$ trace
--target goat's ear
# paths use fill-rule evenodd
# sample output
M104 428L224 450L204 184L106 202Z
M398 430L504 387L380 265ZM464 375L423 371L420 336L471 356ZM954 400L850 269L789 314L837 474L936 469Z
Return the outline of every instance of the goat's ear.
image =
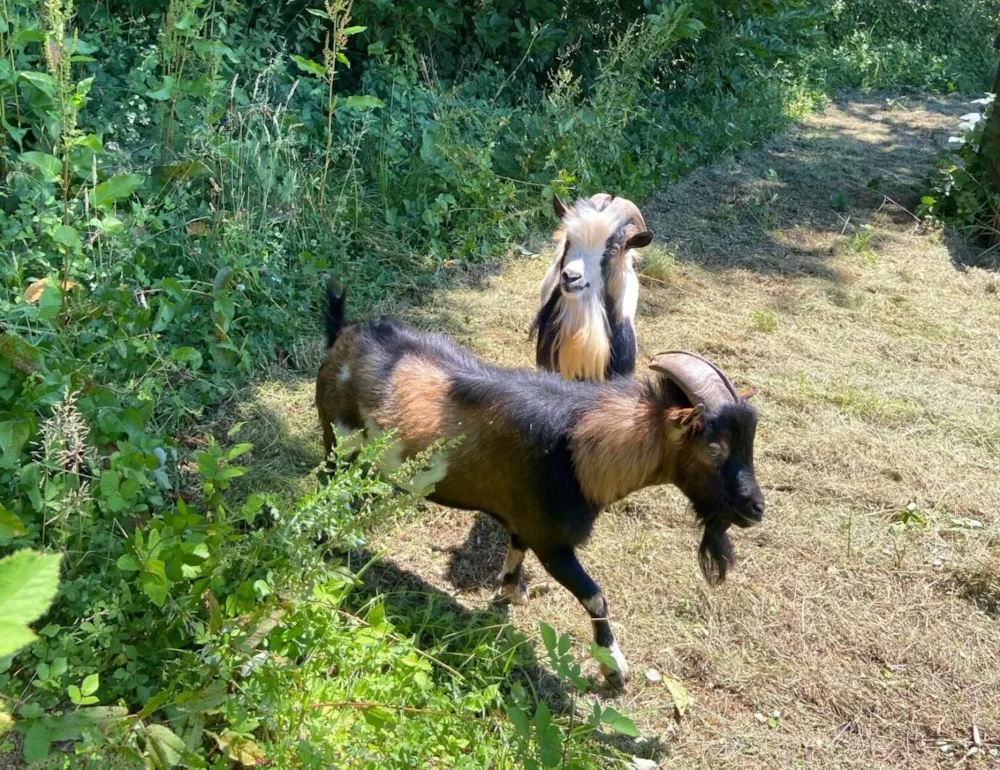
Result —
M558 197L554 195L553 198L553 210L557 217L561 220L565 216L567 212L567 208Z
M706 410L704 404L699 404L692 408L678 408L669 410L668 414L669 418L677 424L681 429L688 430L697 427L700 419Z
M749 400L756 394L757 390L755 387L751 386L737 394L740 400Z
M653 234L650 230L643 230L631 236L626 243L626 249L637 249L646 247L652 242Z

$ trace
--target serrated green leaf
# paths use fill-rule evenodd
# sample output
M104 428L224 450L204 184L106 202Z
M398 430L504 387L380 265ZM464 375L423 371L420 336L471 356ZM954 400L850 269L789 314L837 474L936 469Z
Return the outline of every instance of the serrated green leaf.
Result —
M337 104L350 109L364 110L385 107L385 103L376 97L368 95L354 95L345 98Z
M40 723L36 723L30 727L25 735L23 748L24 758L30 764L43 760L48 756L51 745L51 737L46 727Z
M19 157L19 160L41 170L47 181L52 182L56 181L61 177L62 171L62 162L57 158L47 153L36 151L23 152Z
M31 550L22 550L0 560L0 616L5 622L30 624L46 613L57 591L59 579L59 570L62 556L57 554L44 554Z
M99 208L106 208L115 201L129 196L139 188L145 180L145 177L139 174L120 174L98 184L94 189L93 204Z
M9 656L38 639L34 632L25 625L4 620L0 620L0 658Z

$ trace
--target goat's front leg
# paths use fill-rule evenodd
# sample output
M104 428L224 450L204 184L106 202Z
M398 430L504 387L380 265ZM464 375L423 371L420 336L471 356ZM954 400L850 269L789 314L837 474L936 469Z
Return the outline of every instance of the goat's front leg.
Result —
M608 618L608 604L599 586L584 570L572 548L557 548L543 553L536 551L544 567L555 579L572 593L590 614L594 628L594 638L598 645L607 648L620 669L620 673L602 663L600 665L601 672L612 686L620 687L631 678L629 667L614 638Z
M505 561L499 576L501 586L499 598L507 599L514 604L525 604L528 598L527 590L523 577L523 562L527 547L516 534L510 533L509 545Z

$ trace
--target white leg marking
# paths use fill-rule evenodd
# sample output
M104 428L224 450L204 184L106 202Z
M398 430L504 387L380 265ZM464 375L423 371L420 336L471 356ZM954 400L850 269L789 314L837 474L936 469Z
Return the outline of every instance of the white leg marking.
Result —
M602 593L599 593L581 602L591 615L599 615L603 613L605 608L605 601Z
M609 649L612 657L618 665L620 671L620 675L623 681L628 681L630 678L630 668L616 641L613 641ZM614 675L613 670L603 664L600 665L601 673L607 678L609 674Z

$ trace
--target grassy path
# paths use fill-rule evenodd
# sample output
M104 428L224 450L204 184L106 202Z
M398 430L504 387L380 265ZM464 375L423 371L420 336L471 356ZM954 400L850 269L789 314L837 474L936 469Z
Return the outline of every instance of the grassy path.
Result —
M605 514L581 559L608 594L620 643L638 677L618 700L647 734L664 742L663 767L792 768L953 767L972 746L974 724L983 742L1000 750L1000 330L1000 274L988 267L966 267L974 255L939 233L925 232L909 213L921 180L962 110L962 104L863 97L834 104L757 152L701 170L643 206L658 246L647 250L637 325L641 357L667 347L686 347L713 357L737 382L759 387L758 473L770 502L767 524L733 536L740 565L726 586L712 591L700 580L695 555L698 537L681 495L671 489L646 490ZM520 256L409 313L411 320L457 337L490 361L529 366L534 356L526 335L549 252L540 236L537 260ZM503 535L489 521L430 505L429 510L381 536L377 544L408 580L446 592L468 608L484 608L503 557ZM282 376L259 385L236 417L251 420L241 435L255 442L255 485L294 492L312 481L306 473L319 454L310 375ZM574 634L582 657L590 636L586 617L569 594L558 587L509 612L512 622L531 631L540 619ZM650 667L683 680L696 702L688 719L674 723L667 690L642 680ZM546 581L543 569L529 556L528 580Z

